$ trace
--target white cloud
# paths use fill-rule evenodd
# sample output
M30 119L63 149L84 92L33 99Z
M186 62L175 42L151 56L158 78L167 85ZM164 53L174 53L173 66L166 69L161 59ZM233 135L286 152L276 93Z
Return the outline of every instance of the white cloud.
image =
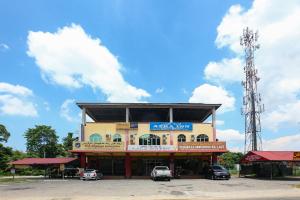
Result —
M28 55L34 58L41 71L43 78L50 82L70 88L79 88L85 85L101 90L107 97L107 101L112 102L139 102L151 95L144 90L137 88L125 81L121 73L122 66L119 62L116 56L111 53L108 48L103 45L99 38L93 38L85 32L81 26L73 24L71 26L67 26L60 29L54 33L40 31L36 32L30 31L28 37Z
M23 86L17 85L13 85L8 83L0 82L0 114L6 115L10 115L29 116L34 117L38 115L37 111L34 105L29 99L29 97L33 95L33 92L29 89Z
M222 120L216 120L216 125L217 125L221 126L225 124L226 123Z
M263 150L284 150L299 151L300 149L300 134L297 134L293 135L285 136L269 140L264 140L263 143Z
M7 44L1 43L0 44L0 51L4 52L5 51L9 50L10 48Z
M75 100L73 99L66 99L61 106L60 111L60 116L70 122L79 122L80 120L79 116L80 116L82 115L71 114L75 111L72 110L72 105L74 108L75 104ZM78 117L73 117L76 116Z
M239 131L232 129L227 129L225 130L217 130L217 137L219 140L226 141L235 141L240 142L244 141L245 138L244 134L240 133Z
M259 41L261 48L255 53L255 63L258 70L258 74L261 78L258 87L262 94L263 100L266 106L266 112L263 118L263 125L271 129L275 129L281 125L290 124L295 124L299 121L299 117L289 117L288 112L285 108L290 109L298 107L300 102L299 95L300 97L300 56L300 47L296 41L300 41L300 23L296 23L300 20L300 3L296 0L287 1L275 0L255 0L248 11L239 5L233 5L223 18L217 29L218 34L215 42L218 48L228 47L233 52L235 57L230 59L225 58L218 62L210 61L205 70L205 74L207 79L214 82L221 82L224 84L229 81L239 81L245 76L241 74L242 65L238 68L238 61L243 55L243 51L239 43L243 28L247 26L251 29L259 31ZM237 63L232 63L234 59Z
M164 88L162 86L161 88L157 88L155 91L155 93L160 94L158 93L163 93L164 92Z
M233 152L243 152L243 146L245 137L244 134L239 132L238 130L230 129L221 130L217 129L216 134L217 139L219 139L219 141L226 141L227 146L227 150L228 149Z
M221 62L209 62L209 64L205 67L205 71L204 71L206 79L215 82L227 82L240 81L242 80L243 70L242 63L241 59L237 58L229 59L224 58Z
M234 110L234 108L235 98L229 94L226 90L221 87L215 86L208 84L203 84L194 89L194 90L189 100L190 103L206 103L217 104L221 103L222 105L220 109L218 111L221 113L229 111Z
M43 104L46 111L50 111L50 107L48 102L44 102Z

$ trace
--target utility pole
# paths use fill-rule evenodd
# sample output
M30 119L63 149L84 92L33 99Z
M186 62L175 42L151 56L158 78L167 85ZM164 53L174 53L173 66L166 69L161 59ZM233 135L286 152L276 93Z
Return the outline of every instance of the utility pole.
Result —
M245 117L245 141L244 152L262 150L261 133L260 135L261 130L260 115L264 110L264 106L261 102L261 95L257 91L257 82L261 79L257 76L258 72L255 67L254 60L254 52L259 48L259 44L257 44L258 34L257 32L255 33L247 27L243 30L243 34L240 39L240 44L244 47L245 57L245 68L244 66L245 79L242 83L244 90L242 113Z

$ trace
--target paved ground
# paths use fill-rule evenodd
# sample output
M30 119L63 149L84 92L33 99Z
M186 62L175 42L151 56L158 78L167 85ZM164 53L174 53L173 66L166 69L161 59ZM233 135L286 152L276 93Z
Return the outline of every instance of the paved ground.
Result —
M169 182L162 181L154 182L151 180L102 180L98 181L62 180L34 180L24 183L0 183L0 200L10 200L14 199L33 200L74 200L97 199L130 199L134 200L149 199L157 199L161 200L174 199L182 200L197 199L259 199L272 200L277 199L296 200L300 200L300 189L293 186L300 183L300 181L278 181L260 180L241 178L233 178L228 181L217 181L201 179L185 179L173 180Z

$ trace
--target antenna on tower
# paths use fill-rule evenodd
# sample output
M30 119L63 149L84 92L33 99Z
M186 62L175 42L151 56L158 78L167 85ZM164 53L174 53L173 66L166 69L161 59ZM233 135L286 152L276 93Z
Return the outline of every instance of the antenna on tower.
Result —
M261 79L257 76L258 72L255 67L254 60L254 52L261 47L257 44L258 36L258 32L253 33L248 27L243 30L243 34L240 39L240 45L244 47L245 57L245 68L244 66L245 79L242 83L244 90L242 113L245 117L245 141L244 152L262 150L261 130L260 115L264 110L264 106L261 102L261 95L257 91L257 82Z

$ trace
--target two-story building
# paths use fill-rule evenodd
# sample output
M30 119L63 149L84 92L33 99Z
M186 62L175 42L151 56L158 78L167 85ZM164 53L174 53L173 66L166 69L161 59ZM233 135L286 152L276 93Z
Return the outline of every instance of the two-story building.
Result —
M216 134L216 111L220 106L220 104L182 103L76 103L82 109L81 140L74 143L72 153L77 154L80 159L81 168L92 168L100 170L106 176L123 176L127 178L139 176L149 176L153 167L157 165L168 165L173 172L180 169L182 176L202 176L204 167L216 161L216 156L227 151L225 141L218 141ZM87 114L94 122L86 122Z

